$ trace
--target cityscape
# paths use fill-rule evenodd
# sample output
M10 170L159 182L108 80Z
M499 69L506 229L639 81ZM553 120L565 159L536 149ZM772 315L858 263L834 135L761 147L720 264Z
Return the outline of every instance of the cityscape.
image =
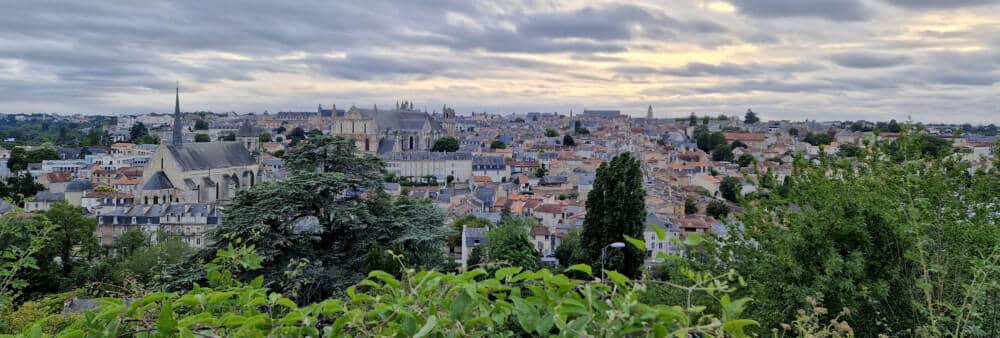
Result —
M1000 333L1000 129L1000 3L991 0L957 1L849 0L802 2L738 0L666 3L566 2L443 2L435 5L380 0L366 5L302 4L298 9L255 0L245 7L159 3L154 10L129 5L12 3L11 7L44 24L63 17L63 27L17 27L25 18L2 19L0 70L0 140L0 334L40 337L181 336L450 336L851 337L993 337ZM219 28L198 11L231 11L236 27L268 10L277 18L344 17L340 33L290 22L273 30ZM400 27L357 30L357 22L386 25L382 10ZM347 52L326 50L310 38L342 43ZM51 53L13 46L14 37L27 37L26 47L51 46ZM129 12L149 23L95 17ZM355 39L370 39L373 48L358 54ZM173 20L190 24L174 30L159 30ZM772 59L747 56L766 49L774 50ZM130 34L113 33L109 27L128 27Z

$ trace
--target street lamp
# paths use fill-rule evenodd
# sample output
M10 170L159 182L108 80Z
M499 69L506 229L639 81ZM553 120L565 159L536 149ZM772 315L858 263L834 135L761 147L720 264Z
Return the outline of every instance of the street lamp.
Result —
M601 280L604 281L605 277L605 272L604 272L606 256L606 248L611 247L617 249L625 248L625 244L622 242L615 242L610 244L609 244L602 248L601 257Z

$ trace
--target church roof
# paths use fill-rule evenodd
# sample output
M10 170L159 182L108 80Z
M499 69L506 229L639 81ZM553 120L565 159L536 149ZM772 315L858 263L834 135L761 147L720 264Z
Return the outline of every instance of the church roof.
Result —
M143 190L152 190L173 189L174 187L170 180L163 171L158 171L143 185Z
M203 143L189 143L182 146L167 145L167 148L180 167L184 171L227 168L254 165L256 162L244 145L238 142L207 142Z
M82 192L91 189L92 186L90 181L83 179L78 179L70 182L66 185L65 192Z
M373 119L380 129L385 130L419 131L429 124L431 129L439 131L443 131L442 127L428 113L412 110L385 110L365 109L353 107L352 110L359 113L364 117Z
M241 124L235 136L242 137L257 137L260 133L257 127L253 126L249 121L246 121L242 124Z

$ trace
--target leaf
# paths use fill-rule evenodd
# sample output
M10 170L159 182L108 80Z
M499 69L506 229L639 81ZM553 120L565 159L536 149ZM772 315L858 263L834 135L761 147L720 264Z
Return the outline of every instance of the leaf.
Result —
M666 237L666 232L658 225L653 223L649 223L650 227L653 229L656 234L657 238L661 241L665 239Z
M703 241L704 243L704 237L700 235L696 234L688 234L684 240L684 244L688 246L695 246L700 245Z
M174 317L174 313L172 307L172 301L165 301L163 307L160 312L159 318L157 322L157 328L158 332L162 334L167 336L172 335L176 332L177 322Z
M622 274L615 271L605 270L605 274L607 275L608 279L612 280L614 283L620 287L624 287L626 284L628 280L628 278Z
M399 287L400 283L398 280L391 275L382 271L377 270L369 272L368 278L375 278L380 280L384 283L393 287Z
M747 337L743 331L744 327L752 325L756 326L760 324L754 320L746 319L738 319L734 320L728 321L723 324L723 329L725 332L730 334L734 337Z
M632 237L627 235L624 235L626 241L628 242L637 248L641 251L646 251L646 246L644 242L644 241Z
M495 274L495 277L500 280L503 280L507 278L520 272L523 269L520 267L505 267L507 268L502 268L498 270Z
M577 271L585 273L592 276L593 275L592 270L592 269L589 265L585 264L576 264L566 268L566 271Z
M429 334L437 324L437 320L436 316L432 315L427 319L427 322L421 328L414 336L414 338L420 338L425 336Z

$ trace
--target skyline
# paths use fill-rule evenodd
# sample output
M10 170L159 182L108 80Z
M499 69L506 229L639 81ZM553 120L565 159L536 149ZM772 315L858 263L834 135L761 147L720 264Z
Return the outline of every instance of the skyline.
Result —
M640 117L651 104L658 117L681 117L689 113L741 115L749 107L766 119L852 120L856 119L986 123L1000 123L1000 13L998 0L820 0L801 3L771 0L698 1L508 1L484 3L452 0L405 1L368 1L362 6L348 3L304 2L293 8L260 1L215 3L182 2L128 3L95 2L84 4L59 1L2 4L7 13L23 13L0 18L0 112L132 113L171 111L175 81L180 81L183 110L254 112L315 109L316 104L367 107L403 100L416 101L416 107L435 111L445 104L466 115L470 112L581 112L585 109L616 109Z

